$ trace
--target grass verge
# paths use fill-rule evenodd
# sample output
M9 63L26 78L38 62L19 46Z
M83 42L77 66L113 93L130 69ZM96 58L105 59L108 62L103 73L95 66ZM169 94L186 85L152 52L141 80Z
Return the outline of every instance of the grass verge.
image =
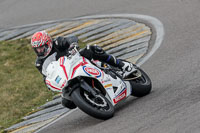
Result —
M45 103L47 99L51 100L53 95L55 94L48 90L45 85L42 79L42 75L39 72L35 67L35 60L36 56L30 45L30 40L24 39L12 41L4 41L0 42L0 130L1 132L6 128L16 123L20 122L22 117L36 109L39 106ZM80 47L84 47L86 45L80 42Z

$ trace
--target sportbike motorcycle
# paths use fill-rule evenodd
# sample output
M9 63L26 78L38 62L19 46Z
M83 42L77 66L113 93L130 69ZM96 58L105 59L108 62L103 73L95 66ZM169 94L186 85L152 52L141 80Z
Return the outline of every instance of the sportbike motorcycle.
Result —
M135 71L125 78L123 79L120 74L120 70L112 66L102 62L98 61L91 61L81 56L79 52L76 47L73 47L66 56L61 56L56 62L56 60L49 63L48 64L45 70L44 70L47 76L45 81L47 86L53 91L57 91L62 93L62 97L73 102L77 107L86 113L96 118L105 120L113 117L114 113L114 106L120 102L124 100L131 95L137 97L141 97L146 95L151 92L152 84L150 79L146 73L140 68L133 64L135 69Z

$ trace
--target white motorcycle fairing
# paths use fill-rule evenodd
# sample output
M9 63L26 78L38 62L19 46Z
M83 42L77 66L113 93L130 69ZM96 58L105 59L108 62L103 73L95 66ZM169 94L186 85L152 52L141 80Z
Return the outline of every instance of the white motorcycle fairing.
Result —
M105 90L106 94L106 98L111 102L113 106L117 104L120 101L124 99L130 95L132 90L130 83L131 82L125 81L124 81L120 78L116 76L118 78L116 79L115 79L111 76L96 66L87 59L81 56L80 55L79 53L75 48L69 56L64 56L60 58L56 61L52 61L48 66L46 69L46 79L45 81L47 86L53 91L62 92L63 89L68 86L68 82L75 79L79 77L84 77L96 79L98 80ZM67 99L70 99L70 96L68 95Z

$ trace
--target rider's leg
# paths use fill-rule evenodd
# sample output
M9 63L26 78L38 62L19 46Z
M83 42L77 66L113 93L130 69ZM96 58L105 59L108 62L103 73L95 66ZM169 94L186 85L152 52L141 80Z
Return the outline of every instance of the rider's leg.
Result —
M102 61L107 63L113 66L120 68L123 72L123 77L125 77L134 71L135 71L135 70L132 64L128 62L124 61L121 60L116 58L112 55L106 53L101 47L97 46L93 45L95 46L88 46L80 52L82 56L83 56L89 59L90 60L92 59Z

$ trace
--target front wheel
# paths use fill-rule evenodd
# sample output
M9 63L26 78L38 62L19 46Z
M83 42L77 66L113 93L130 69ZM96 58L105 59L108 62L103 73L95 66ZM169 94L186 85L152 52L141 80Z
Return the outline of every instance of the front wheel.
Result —
M130 81L132 88L132 93L131 95L138 97L142 97L150 93L152 88L152 84L150 79L149 77L141 68L137 67L137 73L133 73L133 74L140 75L139 77Z
M72 92L71 97L73 101L76 105L77 106L83 111L88 114L96 118L105 120L110 118L113 117L114 113L114 108L110 101L104 96L101 94L100 93L95 96L95 97L93 96L83 89L79 88L77 88Z

